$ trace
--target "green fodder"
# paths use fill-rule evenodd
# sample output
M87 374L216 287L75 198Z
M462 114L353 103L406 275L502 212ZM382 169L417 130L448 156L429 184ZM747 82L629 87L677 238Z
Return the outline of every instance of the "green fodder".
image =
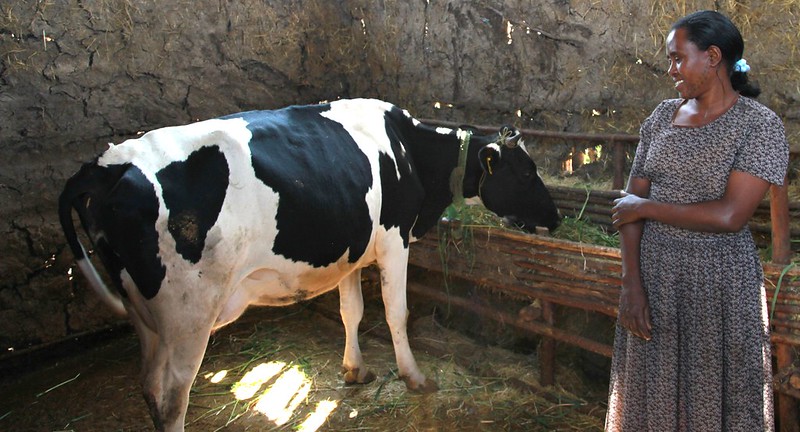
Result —
M440 251L446 254L448 249L444 246L451 245L460 253L465 253L469 258L473 228L493 228L521 232L523 231L515 226L506 224L503 219L480 204L462 206L461 210L451 207L447 209L442 220L451 223L446 226L440 223L438 227L438 233L440 241ZM603 226L593 222L583 216L583 209L577 216L573 217L568 216L563 218L559 227L550 234L554 238L608 247L619 247L619 237L617 232L610 232ZM442 260L447 260L445 255Z
M561 239L591 244L593 245L619 248L619 237L617 233L610 233L602 226L596 224L583 218L579 215L578 217L565 217L557 230L553 233L553 237Z
M451 204L444 212L437 225L438 243L439 254L442 268L443 282L446 292L450 293L448 264L451 254L454 253L465 258L470 265L474 265L475 255L475 246L473 240L473 228L495 228L521 230L506 226L502 218L487 209L481 204L459 205ZM449 304L446 314L450 314Z

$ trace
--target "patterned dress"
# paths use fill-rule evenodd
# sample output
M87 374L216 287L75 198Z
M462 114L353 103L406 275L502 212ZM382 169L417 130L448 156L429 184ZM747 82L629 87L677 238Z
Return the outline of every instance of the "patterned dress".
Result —
M652 340L644 341L618 325L613 352L606 431L638 432L643 431L753 432L773 430L772 380L769 331L762 268L752 236L747 227L736 233L715 233L695 232L647 220L645 224L641 242L641 275L651 310ZM783 183L788 161L788 147L782 122L775 113L752 99L740 97L735 105L709 124L698 127L679 127L672 125L672 118L683 100L675 99L662 102L642 125L631 175L650 179L651 199L662 202L689 203L719 199L723 194L731 170L743 171L778 185Z

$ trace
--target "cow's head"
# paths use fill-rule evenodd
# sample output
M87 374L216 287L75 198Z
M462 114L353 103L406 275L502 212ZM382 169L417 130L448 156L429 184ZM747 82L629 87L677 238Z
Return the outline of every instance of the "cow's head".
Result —
M561 218L557 208L537 171L536 165L529 154L518 130L510 126L504 126L499 134L497 141L481 147L478 154L483 173L479 188L480 197L487 208L525 231L534 232L537 226L547 227L551 231L559 226Z

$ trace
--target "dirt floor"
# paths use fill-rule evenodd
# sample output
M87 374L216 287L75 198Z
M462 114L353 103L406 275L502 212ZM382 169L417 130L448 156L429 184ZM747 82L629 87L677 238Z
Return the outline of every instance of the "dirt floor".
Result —
M381 305L367 295L367 308L360 339L365 360L378 377L371 385L345 387L339 370L345 335L336 315L337 293L330 293L316 300L291 307L250 309L239 321L217 332L212 338L192 391L186 430L209 431L507 431L601 431L604 405L602 389L586 387L569 368L560 368L557 379L560 387L539 387L535 355L524 355L477 343L462 334L442 327L432 316L413 316L409 332L415 354L422 370L437 382L441 390L431 395L410 394L396 375L396 366ZM43 362L36 362L4 375L0 382L0 431L145 431L153 429L138 385L139 359L138 341L133 333L123 330L118 337L109 338L82 351Z

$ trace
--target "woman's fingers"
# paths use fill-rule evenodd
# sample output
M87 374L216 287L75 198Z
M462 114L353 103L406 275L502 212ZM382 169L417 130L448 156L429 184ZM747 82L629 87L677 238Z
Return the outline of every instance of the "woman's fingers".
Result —
M652 326L650 321L649 310L645 309L642 314L637 316L621 315L619 320L622 327L626 329L635 336L645 340L650 340L652 336L651 332Z
M636 331L635 334L639 337L646 340L651 340L651 324L649 314L649 308L645 308L642 313L637 316L635 322Z

